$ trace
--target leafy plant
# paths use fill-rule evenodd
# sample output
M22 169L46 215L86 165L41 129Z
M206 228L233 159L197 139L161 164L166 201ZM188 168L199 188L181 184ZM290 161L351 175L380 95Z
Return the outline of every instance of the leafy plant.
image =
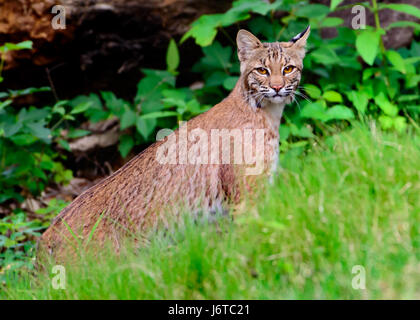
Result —
M225 28L252 18L245 27L266 41L277 41L281 38L287 40L310 24L312 31L309 43L309 52L305 60L304 85L298 93L297 108L287 108L284 122L280 129L283 145L304 138L311 137L314 132L325 132L323 122L352 121L356 114L363 122L368 117L377 118L384 129L393 129L401 132L406 129L407 119L418 118L420 95L418 85L420 81L419 72L419 42L413 42L410 49L386 50L382 38L390 29L403 26L413 27L418 32L420 24L414 22L402 21L391 24L385 29L380 26L378 11L385 9L397 10L418 17L420 10L407 4L378 4L373 0L371 5L366 2L361 4L375 15L375 27L368 27L362 30L355 30L342 26L343 19L327 16L332 12L350 6L339 6L342 1L331 1L330 7L320 4L309 4L305 1L276 1L272 3L242 0L234 1L230 10L223 14L204 15L192 24L191 29L182 37L181 43L189 38L194 38L197 44L202 46L204 56L193 70L203 72L206 90L218 93L232 89L239 73L231 47L224 47L215 39L219 31L232 42ZM339 35L332 39L322 39L319 31L326 27L335 27ZM273 18L277 9L281 10L281 24Z

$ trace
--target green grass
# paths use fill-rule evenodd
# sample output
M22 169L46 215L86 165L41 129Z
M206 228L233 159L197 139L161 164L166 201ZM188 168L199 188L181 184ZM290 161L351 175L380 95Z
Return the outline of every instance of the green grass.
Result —
M138 249L127 243L127 250L116 256L109 250L104 250L99 257L86 257L76 266L67 266L66 290L53 290L51 284L51 276L42 273L9 279L0 291L0 298L7 299L323 299L351 299L420 298L420 136L413 130L410 134L398 135L357 127L313 146L306 155L294 151L282 156L282 169L276 182L260 197L256 206L250 206L232 221L223 219L216 224L188 222L169 236L156 235L147 248ZM356 265L364 266L366 274L366 290L352 289L352 268Z

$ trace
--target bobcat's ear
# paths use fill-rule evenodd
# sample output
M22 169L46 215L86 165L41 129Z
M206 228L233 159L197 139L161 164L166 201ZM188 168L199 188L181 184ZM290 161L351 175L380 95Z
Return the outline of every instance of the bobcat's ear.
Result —
M309 25L306 29L291 39L290 42L293 43L291 47L297 50L299 56L303 59L305 55L305 50L308 37L310 33L310 27Z
M256 48L262 47L262 45L261 41L257 39L254 35L249 32L245 30L242 29L238 32L236 40L238 49L238 57L241 63L242 62L243 62L250 58L252 54L253 50L258 49Z

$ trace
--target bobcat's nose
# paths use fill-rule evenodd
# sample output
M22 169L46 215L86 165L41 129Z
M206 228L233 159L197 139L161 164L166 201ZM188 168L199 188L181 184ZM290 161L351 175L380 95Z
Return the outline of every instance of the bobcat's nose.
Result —
M278 92L284 87L281 85L272 85L271 87L277 92Z

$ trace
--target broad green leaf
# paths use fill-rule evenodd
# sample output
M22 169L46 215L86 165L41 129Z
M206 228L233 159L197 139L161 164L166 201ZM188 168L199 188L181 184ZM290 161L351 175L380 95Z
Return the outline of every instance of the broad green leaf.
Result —
M353 119L354 115L353 111L349 108L343 105L336 105L331 108L328 109L326 113L327 115L328 120L346 120Z
M392 128L393 124L393 119L391 117L384 115L380 115L378 119L380 124L381 124L381 128L386 130Z
M135 124L136 122L136 113L131 109L127 107L126 107L124 112L121 118L120 119L120 126L121 130L123 130Z
M317 103L310 103L306 105L305 105L300 114L301 117L306 118L314 119L324 121L328 120L328 116L326 115L326 111L324 107L321 104Z
M39 88L29 88L18 90L9 90L9 95L15 97L32 94L34 93L51 91L51 88L49 87L41 87Z
M326 101L333 102L337 102L339 103L343 101L341 94L335 91L326 91L325 93L324 91L323 97Z
M144 119L140 116L138 116L136 122L136 126L137 130L142 136L145 140L148 140L149 136L154 130L156 126L156 120L155 118L151 119Z
M14 100L4 100L6 101L0 102L0 110L1 110L10 105L13 101Z
M204 57L200 61L197 66L198 70L196 71L210 71L216 69L220 69L224 72L231 67L230 61L232 54L232 48L228 46L224 47L217 41L210 46L203 48Z
M393 28L408 27L414 28L416 31L420 30L420 24L412 21L397 21L389 24L386 28L386 30L389 30Z
M25 41L18 43L7 43L3 46L6 50L7 51L11 51L28 49L32 49L33 42L28 40L29 41Z
M309 128L305 126L298 127L298 126L292 123L291 125L290 123L291 134L298 137L307 138L313 137L313 134Z
M223 85L225 80L229 78L229 75L222 71L218 70L216 71L211 73L206 80L206 82L205 82L207 87L218 86Z
M313 59L321 64L328 66L340 63L340 60L336 53L332 48L324 46L310 53L312 58Z
M375 104L387 115L393 117L395 117L398 113L398 108L390 102L383 92L381 92L373 99L375 100Z
M420 95L414 94L412 95L401 95L398 99L397 98L398 102L402 102L413 101L420 100Z
M337 27L342 25L344 21L343 19L336 17L327 17L326 19L322 20L321 25L321 27L327 28L328 27Z
M22 122L17 122L13 123L11 122L7 122L2 124L4 132L4 137L9 138L7 137L11 137L17 133L21 129L23 125Z
M409 88L413 88L417 86L420 82L420 74L407 74L406 77L406 87Z
M272 10L278 9L283 5L282 1L276 1L272 3L264 1L237 0L233 2L232 8L226 13L235 12L238 14L248 14L249 11L254 12L264 16L268 14ZM231 20L231 24L237 22L238 20Z
M362 114L365 114L369 101L369 98L368 94L363 91L358 90L360 91L351 91L348 95L349 100L351 101L358 112Z
M330 7L330 8L332 11L335 10L335 9L340 3L344 1L345 0L331 0Z
M118 148L121 155L124 159L126 157L133 147L134 146L134 142L133 138L129 135L122 135L120 138L120 142Z
M358 52L366 63L372 66L378 53L380 41L380 33L373 30L362 30L356 39L356 47Z
M223 81L223 87L228 90L232 90L235 86L238 80L238 77L232 76L231 76L227 78Z
M314 18L321 18L326 16L330 11L330 10L327 6L320 4L307 4L297 9L295 14L297 17Z
M153 119L165 117L177 116L178 115L177 112L173 111L159 111L157 112L153 112L142 115L141 116L142 119Z
M175 79L173 75L166 71L161 71L157 72L156 70L153 72L149 70L142 70L147 75L139 83L137 87L137 94L135 98L135 104L137 107L140 103L141 113L147 113L160 110L165 107L161 101L162 97L162 91L170 88L170 86L175 86Z
M10 137L10 138L16 145L20 146L24 146L32 144L37 141L37 137L31 134L25 133L20 133Z
M82 113L89 109L93 103L94 102L88 101L87 101L80 104L73 108L70 112L70 114L77 114Z
M68 134L67 135L68 138L73 139L82 137L90 134L91 132L91 131L80 129L70 129Z
M393 127L400 133L404 132L407 127L407 122L406 118L405 118L401 116L397 116L397 117L393 119Z
M405 13L416 17L420 19L420 10L419 8L409 4L384 4L380 3L378 6L378 7L380 10L385 9L389 9Z
M290 128L287 126L283 124L279 126L279 132L280 140L283 141L287 140L290 134Z
M66 150L70 152L71 152L71 149L68 142L66 140L62 139L61 139L59 140L58 141L59 145L63 147Z
M25 124L25 125L33 135L46 142L49 142L49 140L51 137L51 133L50 129L46 128L45 127L43 122L39 121L40 122L30 122Z
M180 60L179 53L176 43L173 39L171 39L168 47L166 59L168 72L169 71L173 73L175 72L179 65Z
M313 99L317 99L321 97L321 93L322 93L320 89L316 86L312 84L306 84L304 87L306 93Z
M404 60L401 55L397 52L392 50L388 50L386 53L386 56L392 65L400 72L404 74L406 73L406 65Z
M217 28L222 24L223 14L215 14L213 15L202 15L199 19L192 23L191 28L181 39L180 43L182 44L185 40L191 37L195 38L195 43L203 47L210 45L213 41L217 33Z

